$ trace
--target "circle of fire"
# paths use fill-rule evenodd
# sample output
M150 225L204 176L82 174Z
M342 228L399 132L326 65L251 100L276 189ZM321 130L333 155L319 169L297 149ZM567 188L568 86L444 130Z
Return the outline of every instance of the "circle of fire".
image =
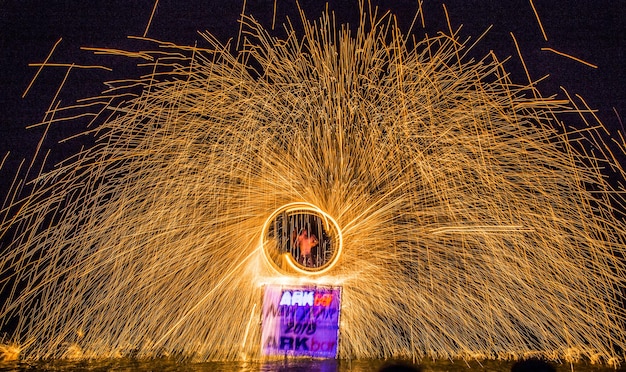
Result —
M303 275L321 275L326 273L334 267L340 258L343 247L343 239L340 228L336 220L316 206L312 204L303 202L295 202L283 206L274 211L265 222L262 229L260 245L263 248L264 256L268 265L281 274L296 273ZM276 217L282 213L291 214L295 212L309 212L321 218L327 231L330 235L333 242L332 256L324 264L318 267L307 267L296 261L291 253L284 253L280 255L290 270L285 270L285 267L277 262L276 257L276 245L275 241L268 241L268 235L270 228Z

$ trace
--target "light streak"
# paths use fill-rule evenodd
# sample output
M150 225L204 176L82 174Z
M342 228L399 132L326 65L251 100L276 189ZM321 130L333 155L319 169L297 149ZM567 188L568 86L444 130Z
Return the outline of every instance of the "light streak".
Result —
M23 358L99 358L135 354L139 357L176 356L203 360L260 358L260 330L252 318L260 307L262 283L327 283L342 286L340 358L518 358L528 355L618 363L626 346L625 316L622 300L626 277L626 226L615 206L626 205L623 195L608 182L602 170L610 167L623 183L624 171L602 141L603 127L583 101L580 110L569 94L566 100L540 97L525 65L528 85L514 84L493 53L478 62L467 59L446 15L450 35L430 36L411 48L389 14L373 20L350 32L334 25L328 12L315 24L303 18L304 37L289 28L285 39L274 38L241 11L246 36L237 57L208 34L206 50L154 41L154 50L110 53L141 59L139 77L113 82L101 97L69 107L59 107L55 98L43 126L88 119L95 145L81 150L48 172L23 180L16 176L12 194L6 196L0 233L9 242L0 258L6 302L0 306L0 322L17 324L13 337ZM343 247L326 271L304 276L277 271L265 253L262 238L273 213L287 205L307 206L336 226ZM590 126L570 131L556 113L578 113ZM25 196L16 193L25 183L35 188ZM592 143L594 151L580 145Z
M541 31L543 37L545 41L548 41L548 39L545 31L538 13L534 4L532 0L529 0L531 6Z
M579 58L563 52L558 51L552 48L546 47L540 49L543 51L549 51L554 53L568 58L593 68L597 70L598 66L589 62L583 60Z
M43 68L51 57L54 52L56 48L62 40L62 38L60 38L53 46L47 57L41 65L39 65L39 68L22 95L22 98L24 98L34 83L34 82L39 75Z
M155 0L155 3L152 10L150 17L148 21L145 29L143 35L143 37L146 37L150 26L157 8L158 4L158 0Z

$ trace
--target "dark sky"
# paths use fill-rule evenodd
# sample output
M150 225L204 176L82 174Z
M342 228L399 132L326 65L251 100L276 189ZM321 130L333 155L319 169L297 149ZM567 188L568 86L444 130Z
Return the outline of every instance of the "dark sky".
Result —
M38 69L27 64L42 62L58 39L63 38L49 62L105 65L114 68L112 72L97 70L74 70L59 97L68 105L75 98L97 95L103 88L102 81L132 76L131 64L112 57L95 56L90 52L80 50L80 46L118 48L129 46L128 35L142 35L152 12L154 0L119 0L97 1L73 0L1 0L0 5L1 90L0 95L0 159L11 150L10 160L0 172L3 187L21 158L31 156L42 132L23 128L42 119L65 73L65 69L50 67L43 70L25 98L20 98ZM445 0L453 28L463 25L461 35L476 38L490 25L494 27L473 52L477 58L493 49L500 59L513 56L506 66L518 83L527 82L509 32L515 33L532 78L536 79L548 74L550 78L539 86L543 95L562 94L558 88L563 85L571 94L580 94L593 107L599 110L598 116L614 132L622 129L616 111L623 122L626 114L626 66L624 54L626 47L626 3L612 0L534 0L549 41L544 40L529 0ZM207 46L196 31L209 31L223 42L237 37L239 16L244 0L160 0L147 36L179 44ZM413 31L419 38L427 31L430 36L441 30L448 31L441 1L429 0L424 6L426 30L417 24ZM397 0L371 2L396 14L401 28L407 31L417 10L417 1ZM274 0L248 0L246 11L270 28L273 11ZM358 1L329 1L329 8L335 10L337 22L356 24ZM277 0L277 24L281 24L287 15L297 21L295 0ZM309 19L316 18L323 12L325 2L300 0ZM547 51L540 51L545 46L576 56L597 65L596 69ZM60 133L51 135L44 147L54 147L54 141L75 130L69 126L54 129Z

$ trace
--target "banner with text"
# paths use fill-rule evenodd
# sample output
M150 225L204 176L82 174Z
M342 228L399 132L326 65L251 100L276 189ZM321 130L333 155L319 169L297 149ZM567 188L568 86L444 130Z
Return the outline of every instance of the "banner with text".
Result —
M341 287L309 286L292 286L266 285L264 289L262 329L262 351L264 355L279 355L306 356L324 358L336 358L338 347Z

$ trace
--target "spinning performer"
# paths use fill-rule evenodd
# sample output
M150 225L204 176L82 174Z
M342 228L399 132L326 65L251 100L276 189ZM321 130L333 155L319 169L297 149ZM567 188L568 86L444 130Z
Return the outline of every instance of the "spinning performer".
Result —
M303 229L297 237L294 245L300 249L300 256L298 262L303 265L309 267L313 267L313 261L311 253L312 248L316 247L319 242L316 236L313 234L309 237L307 229Z

